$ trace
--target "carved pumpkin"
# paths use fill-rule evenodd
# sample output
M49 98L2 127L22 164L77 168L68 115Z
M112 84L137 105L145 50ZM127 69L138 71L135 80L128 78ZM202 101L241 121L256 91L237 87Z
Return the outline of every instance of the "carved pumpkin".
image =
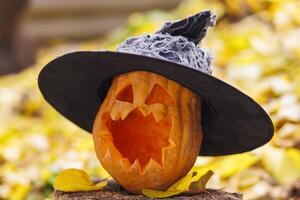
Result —
M133 193L141 193L142 188L161 190L167 189L170 185L183 176L191 169L199 152L202 139L202 130L200 125L201 117L199 106L201 106L199 97L189 90L175 82L156 74L142 71L137 71L120 75L115 77L94 122L93 135L97 155L102 165L117 182L127 190Z

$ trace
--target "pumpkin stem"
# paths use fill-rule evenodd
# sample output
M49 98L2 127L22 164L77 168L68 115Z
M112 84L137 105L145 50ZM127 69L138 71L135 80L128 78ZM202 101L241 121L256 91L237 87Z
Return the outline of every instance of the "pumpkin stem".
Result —
M176 36L180 35L197 44L203 39L206 34L208 26L215 26L216 16L212 11L204 11L196 14L185 19L175 22L168 22L156 33L160 33L164 34L168 33L173 36Z

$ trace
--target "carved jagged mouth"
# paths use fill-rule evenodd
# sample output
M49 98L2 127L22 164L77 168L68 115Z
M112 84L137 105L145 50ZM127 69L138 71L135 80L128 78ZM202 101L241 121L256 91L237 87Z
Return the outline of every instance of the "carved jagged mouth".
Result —
M106 126L112 137L113 141L114 147L119 151L123 158L128 159L131 165L137 161L138 161L142 168L143 169L147 164L151 160L153 160L161 166L163 165L163 152L166 148L170 148L173 144L169 140L170 131L172 124L171 115L157 121L155 119L152 113L146 116L137 108L136 108L127 115L124 119L113 120L107 112L106 117Z

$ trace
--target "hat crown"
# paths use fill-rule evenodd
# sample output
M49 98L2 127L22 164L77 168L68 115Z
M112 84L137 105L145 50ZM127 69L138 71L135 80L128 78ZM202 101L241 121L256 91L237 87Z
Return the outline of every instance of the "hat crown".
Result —
M211 55L205 50L196 45L202 40L206 33L208 26L214 26L216 16L210 11L204 11L180 21L176 22L167 22L159 31L152 35L148 34L129 38L122 43L116 51L153 57L177 63L197 70L208 74L212 74L211 63Z

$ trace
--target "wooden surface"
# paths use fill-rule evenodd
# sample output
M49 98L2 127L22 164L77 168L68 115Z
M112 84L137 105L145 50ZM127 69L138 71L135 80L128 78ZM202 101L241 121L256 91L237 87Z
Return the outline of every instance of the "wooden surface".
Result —
M55 191L55 200L79 200L83 199L88 200L119 200L123 199L134 200L149 200L151 199L142 195L132 195L127 192L114 182L109 182L109 185L104 190L100 191L78 192L67 192ZM164 200L176 199L179 200L242 200L242 194L233 193L229 193L219 190L209 190L206 192L200 193L196 195L181 195L173 197L168 198L164 198Z

